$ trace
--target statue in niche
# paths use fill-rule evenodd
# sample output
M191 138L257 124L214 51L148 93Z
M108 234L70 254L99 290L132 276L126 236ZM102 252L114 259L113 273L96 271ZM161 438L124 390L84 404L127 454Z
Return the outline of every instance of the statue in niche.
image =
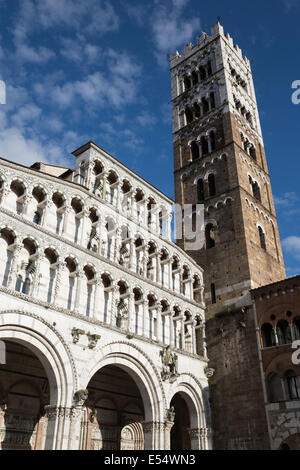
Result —
M179 376L178 371L178 357L176 353L172 352L171 346L169 345L162 350L160 354L161 356L163 366L161 375L163 380L167 380L174 381Z
M128 307L124 299L120 299L119 301L116 301L117 309L117 325L119 328L126 329L128 325Z
M123 245L120 250L120 254L119 263L120 265L126 267L124 268L128 268L129 262L129 253L128 249L126 245Z
M95 181L94 190L94 194L99 197L103 199L103 192L104 184L102 179L98 179Z

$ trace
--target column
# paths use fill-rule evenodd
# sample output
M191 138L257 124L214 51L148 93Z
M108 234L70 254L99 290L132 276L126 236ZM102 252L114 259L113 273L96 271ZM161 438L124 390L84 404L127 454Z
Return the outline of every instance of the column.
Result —
M121 185L119 181L117 188L117 209L120 210L121 210Z
M148 317L150 320L149 303L148 299L147 299L143 301L143 309L142 328L142 336L146 336L146 318L148 321ZM152 337L153 335L153 325L154 327L153 317L152 319ZM149 336L150 338L150 333Z
M158 252L156 255L156 282L159 283L161 282L161 271L160 260L160 256Z
M33 282L33 287L31 293L32 296L36 298L37 298L39 293L40 277L41 271L40 267L41 263L45 258L45 254L43 250L40 250L36 258L35 266L35 270Z
M170 346L173 347L174 347L174 330L173 319L172 312L170 312L168 313L169 325L169 332Z
M212 145L210 136L208 137L206 137L208 142L208 152L211 153L212 151Z
M134 239L131 239L130 242L130 254L129 265L129 269L133 270L134 268L134 260L135 244Z
M199 428L195 428L197 429L190 429L188 430L190 438L191 444L191 450L205 450L206 447L203 439L201 439L201 445L200 442L200 435L202 435L202 434Z
M65 433L65 426L71 424L68 421L68 416L70 412L70 408L68 408L57 406L46 406L45 409L48 420L45 446L45 450L67 450L69 446L68 438L68 434Z
M142 422L143 431L144 435L144 450L155 450L155 439L156 423L154 422Z
M97 279L95 285L94 299L93 312L93 318L99 320L100 320L100 312L103 308L103 302L101 302L101 292L104 286L103 283L102 279L101 277Z
M174 421L169 421L169 420L164 423L164 450L170 450L171 448L171 429L172 429L174 425Z
M157 339L159 342L163 342L162 327L162 305L160 304L158 304L157 309Z
M41 226L47 228L48 230L49 224L49 215L51 215L52 209L54 205L53 201L51 200L47 200L47 201L44 208L43 213L41 224Z
M61 284L61 279L63 270L66 268L66 264L64 261L60 260L59 260L56 266L56 279L54 291L53 300L53 304L56 304L58 297Z
M181 328L181 341L182 345L181 346L182 350L185 350L185 316L183 315L180 316Z
M135 321L135 312L134 295L132 292L129 297L129 302L128 321L128 328L131 333L134 333L135 331L134 323Z
M117 300L119 297L120 287L116 284L113 285L112 293L112 297L111 316L109 322L112 325L116 326L116 320L117 304Z
M72 210L72 208L68 206L69 207L66 207L64 212L63 219L63 223L62 236L66 235L68 230L69 217Z
M89 212L86 208L85 210L83 210L81 217L81 233L79 239L79 243L86 248L87 246L87 239L85 231L86 229L86 225L87 217L89 216Z
M17 276L18 262L19 256L21 251L23 247L23 243L22 242L18 241L15 246L13 257L8 278L7 287L12 290L16 289L15 288Z
M76 274L76 280L77 278L76 285L76 289L75 304L74 309L77 313L81 313L78 311L80 310L81 292L81 286L85 275L83 271L81 271Z

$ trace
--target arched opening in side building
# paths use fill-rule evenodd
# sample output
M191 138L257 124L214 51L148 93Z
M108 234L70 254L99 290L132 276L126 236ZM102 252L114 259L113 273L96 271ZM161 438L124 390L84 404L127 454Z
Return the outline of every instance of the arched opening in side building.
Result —
M47 419L45 415L45 406L50 404L50 396L49 383L45 369L41 362L35 354L23 345L16 342L9 341L5 341L6 356L5 363L0 365L0 449L5 450L40 450L44 449L45 445L47 426Z
M88 386L88 400L86 404L87 410L88 429L87 450L144 450L144 437L142 423L145 420L143 399L139 389L133 377L123 368L112 365L108 365L99 370L93 377Z
M190 411L185 398L182 393L176 393L171 402L171 409L173 406L175 413L175 417L174 424L171 430L171 450L191 450L191 443L189 431L191 424Z

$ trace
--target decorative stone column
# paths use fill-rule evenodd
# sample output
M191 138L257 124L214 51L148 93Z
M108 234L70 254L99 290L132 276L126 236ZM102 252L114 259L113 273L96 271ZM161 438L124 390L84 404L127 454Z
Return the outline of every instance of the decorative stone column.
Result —
M58 297L61 285L61 280L63 271L66 267L66 263L64 261L60 260L59 260L56 266L56 279L54 291L53 300L53 304L57 304Z
M197 428L193 429L189 429L188 431L191 443L191 450L205 450L206 447L203 438L201 437L203 433L202 432L203 430L198 429L200 428Z
M45 254L43 250L40 250L38 253L35 264L35 271L33 283L33 286L31 294L33 297L38 298L39 289L40 283L40 275L42 275L40 267L41 263L45 258Z
M68 408L57 406L46 406L45 409L46 415L48 419L46 438L45 445L45 450L67 450L69 446L68 437L65 432L65 427L69 425L70 408Z
M17 275L18 267L18 262L20 254L21 251L23 247L23 243L19 241L16 242L13 254L12 261L9 274L8 277L7 287L12 290L16 289L15 288Z
M164 450L170 450L171 448L171 429L173 428L175 419L175 411L174 407L172 407L166 411L166 420L164 424Z
M95 283L94 301L93 310L93 318L96 319L100 320L100 316L98 313L103 306L101 300L101 291L103 290L103 286L104 287L102 278L101 277L97 279Z
M72 210L73 209L69 206L65 208L63 215L63 221L62 236L66 235L68 231L69 217Z
M81 271L77 273L76 277L77 281L76 282L76 292L74 310L78 313L80 313L80 309L81 291L81 285L85 277L85 275L83 271Z
M143 431L144 435L144 450L155 450L155 441L156 435L155 437L156 429L156 423L154 422L142 422Z
M134 324L135 320L135 310L134 295L132 292L129 296L129 301L128 320L128 326L129 332L133 333L135 330Z
M45 206L43 212L42 220L41 222L41 226L44 227L48 228L49 215L52 213L52 208L53 210L54 202L51 200L53 199L50 199L46 201Z

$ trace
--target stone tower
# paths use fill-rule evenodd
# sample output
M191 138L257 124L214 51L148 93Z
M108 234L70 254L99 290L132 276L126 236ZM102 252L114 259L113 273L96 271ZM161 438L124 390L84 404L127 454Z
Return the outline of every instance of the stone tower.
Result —
M211 383L216 448L239 449L268 448L267 425L264 409L263 385L260 376L255 325L250 290L286 278L285 271L270 181L265 153L250 63L219 23L211 28L211 35L204 33L199 37L196 45L188 44L181 55L177 52L170 57L171 68L175 187L175 201L180 204L205 204L205 245L202 250L189 253L205 271L207 314L207 337L210 365L216 371ZM178 242L184 250L187 241L183 238Z

